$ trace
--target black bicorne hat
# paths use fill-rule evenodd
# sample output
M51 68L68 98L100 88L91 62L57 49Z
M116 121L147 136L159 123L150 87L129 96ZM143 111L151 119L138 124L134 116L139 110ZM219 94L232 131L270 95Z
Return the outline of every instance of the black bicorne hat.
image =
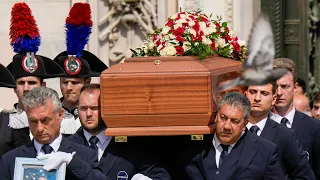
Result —
M89 52L84 50L84 48L88 41L91 33L91 29L93 24L91 17L91 9L89 3L75 3L72 7L66 20L65 29L66 27L66 51L62 52L54 58L54 61L58 63L62 67L66 73L66 77L86 78L89 77L96 77L100 76L101 72L108 68L98 57L93 54Z
M64 76L65 74L64 70L55 62L49 58L44 56L39 55L35 55L32 53L27 52L29 53L21 53L17 54L14 56L12 61L7 67L12 74L15 79L22 77L30 76L34 76L38 77L42 79L58 77Z
M54 61L61 66L64 70L66 75L64 77L86 78L91 77L99 77L102 71L106 70L108 68L98 57L91 53L85 50L83 50L81 56L79 57L68 55L66 51L63 52L54 58Z
M0 65L0 87L14 88L16 87L16 83L14 78L10 72L6 67L1 64Z

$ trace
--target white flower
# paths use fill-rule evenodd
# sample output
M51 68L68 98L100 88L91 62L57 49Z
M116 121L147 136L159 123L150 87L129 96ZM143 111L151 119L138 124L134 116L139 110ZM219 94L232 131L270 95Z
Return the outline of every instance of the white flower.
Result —
M176 19L178 17L177 14L175 14L171 16L170 19Z
M234 36L234 31L233 31L229 29L229 36L232 37Z
M175 31L177 29L180 27L182 27L182 23L177 23L173 26Z
M232 44L230 44L229 50L229 54L230 56L233 52L234 48Z
M241 46L239 47L246 46L246 42L243 40L238 40L238 44Z
M176 38L175 35L171 34L169 34L169 38L171 39L175 39Z
M169 41L170 39L170 35L171 35L173 34L170 34L162 36L162 41Z
M199 21L200 30L202 30L203 31L206 27L206 23L202 21L200 23Z
M187 30L188 33L193 35L196 36L196 31L194 29L190 28L188 29Z
M207 27L203 29L204 35L208 35L211 34L216 31L215 26L211 26Z
M168 34L168 33L170 30L170 28L165 26L164 28L163 26L161 33L164 34Z
M202 43L208 45L212 44L212 41L208 38L206 36L202 36Z
M155 43L151 42L148 44L148 49L151 50L155 47Z
M187 41L185 41L184 43L183 41L183 46L182 46L185 52L186 51L188 50L191 49L191 43Z
M176 55L177 51L176 53L176 50L174 46L168 46L164 48L160 51L160 55L163 56L171 56Z
M180 14L180 18L186 19L187 17L187 15L185 14Z
M200 44L197 42L195 42L194 45L197 46Z
M222 48L226 46L227 45L224 39L219 37L216 41L215 44L216 47L219 48L217 47L222 47Z
M178 20L175 22L181 24L183 23L187 23L186 19L184 18L182 18Z
M195 22L193 21L189 21L188 24L190 27L194 26L195 24Z

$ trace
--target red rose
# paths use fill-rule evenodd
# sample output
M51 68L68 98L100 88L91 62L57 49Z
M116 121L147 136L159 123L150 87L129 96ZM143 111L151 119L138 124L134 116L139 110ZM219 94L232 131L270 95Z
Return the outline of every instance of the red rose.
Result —
M215 43L214 42L210 44L211 49L214 51L216 51Z
M182 36L185 30L185 28L184 27L180 27L176 29L173 31L173 34L176 36Z
M166 26L170 27L174 25L175 24L173 20L171 20L171 19L167 21L165 25Z
M218 26L219 30L222 26L217 22L215 24L217 28Z
M223 39L227 40L225 41L230 41L231 39L232 38L228 35L224 35L226 36L223 36Z
M196 21L194 27L193 25L193 29L196 31L197 35L200 29L200 26L198 21Z
M175 48L177 53L177 55L182 55L184 52L184 50L182 46L179 46Z
M232 41L231 43L233 46L234 47L234 51L239 52L240 50L240 46L237 41Z
M176 36L176 40L180 42L184 42L184 38L181 36Z

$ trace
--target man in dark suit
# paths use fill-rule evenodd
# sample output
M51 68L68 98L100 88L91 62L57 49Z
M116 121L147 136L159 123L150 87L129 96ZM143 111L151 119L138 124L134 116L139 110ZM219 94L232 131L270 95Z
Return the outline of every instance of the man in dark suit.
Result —
M149 179L159 179L168 180L170 177L166 170L159 165L154 163L156 160L142 149L145 147L138 147L139 143L133 137L127 142L116 142L114 137L104 135L106 128L105 124L101 117L100 98L100 84L88 84L83 86L80 93L78 109L80 121L82 125L75 134L67 138L68 140L90 147L97 152L98 159L102 166L102 171L112 179L116 180L120 176L124 176L130 179L133 177L140 180L143 177Z
M191 161L189 165L184 167L189 179L194 179L198 180L202 179L211 180L219 179L219 180L242 179L272 179L276 180L285 178L278 160L278 152L276 145L269 141L255 135L246 129L246 125L248 121L250 110L250 103L244 95L236 92L232 92L224 95L218 106L218 111L216 119L216 129L215 134L211 135L211 140L206 149L196 155Z
M66 179L70 180L101 179L109 179L99 170L99 164L97 161L96 153L91 149L81 145L65 140L60 133L60 122L62 121L64 112L63 111L62 106L57 93L52 89L44 87L38 87L33 89L25 95L23 103L28 119L30 131L35 139L30 143L13 150L3 155L0 164L0 178L6 180L12 180L14 176L15 157L24 157L44 159L48 159L48 161L43 168L49 171L53 169L57 169L62 164L67 163Z
M293 98L296 91L297 84L296 81L296 68L295 64L292 60L285 58L278 58L280 59L275 59L273 64L274 68L286 68L289 72L276 81L277 86L276 91L276 99L274 107L271 112L269 117L278 123L280 123L289 128L294 129L297 138L302 146L303 150L305 150L308 155L309 162L313 171L315 175L316 179L320 179L320 121L312 118L296 110L293 106Z
M273 98L275 91L275 85L271 84L268 84L260 86L248 86L246 93L245 93L251 104L251 108L249 122L246 127L253 133L265 138L270 141L274 143L278 146L279 150L279 161L285 174L286 174L289 179L303 179L310 180L315 179L313 172L308 162L307 155L299 143L294 134L294 131L283 126L279 124L268 118L269 112L273 103Z
M64 74L63 70L57 63L46 57L39 55L34 55L36 54L40 44L40 38L34 36L39 33L30 9L26 3L23 2L14 4L11 12L17 12L12 14L11 27L20 27L19 31L15 28L11 28L10 31L11 44L16 54L13 57L11 62L7 67L12 75L11 77L7 75L1 76L1 78L9 78L5 81L11 81L13 76L15 82L14 91L19 101L13 105L13 109L7 110L2 110L0 114L0 122L1 126L0 135L0 157L5 153L13 149L30 142L30 139L27 119L22 102L23 96L32 89L45 84L43 80L47 78L58 77ZM27 25L23 25L23 21L27 21ZM25 17L25 14L30 14L30 16ZM13 38L19 36L19 40ZM33 32L29 30L33 28ZM21 43L26 42L28 43Z

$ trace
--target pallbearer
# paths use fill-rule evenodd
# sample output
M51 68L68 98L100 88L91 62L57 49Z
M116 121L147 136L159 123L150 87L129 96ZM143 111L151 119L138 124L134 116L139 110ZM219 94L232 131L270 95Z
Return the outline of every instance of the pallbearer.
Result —
M66 30L66 51L62 52L53 59L63 68L66 73L66 75L60 79L60 86L63 97L61 99L63 107L65 110L64 118L61 124L61 133L67 136L75 133L81 125L78 116L77 106L81 88L86 84L90 84L91 77L99 77L102 71L108 68L100 59L90 52L83 50L88 41L92 26L90 5L87 3L75 3L71 9L67 18L65 26Z

